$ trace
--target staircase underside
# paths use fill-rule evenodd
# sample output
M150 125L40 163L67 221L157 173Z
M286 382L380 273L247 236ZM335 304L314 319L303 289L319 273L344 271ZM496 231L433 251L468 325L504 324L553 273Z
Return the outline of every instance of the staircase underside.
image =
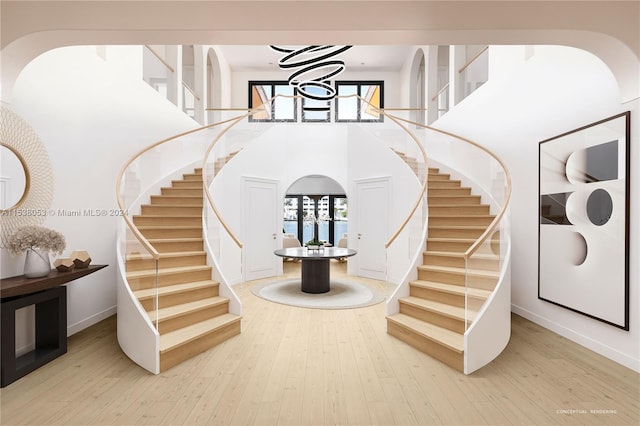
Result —
M464 334L484 302L491 294L498 280L499 257L491 250L475 254L466 265L464 253L486 229L493 219L489 212L489 206L482 204L480 197L471 194L471 188L461 186L461 181L452 179L448 174L440 173L438 169L429 168L428 185L429 223L427 249L423 254L423 265L418 268L418 279L410 284L410 295L399 300L399 313L387 316L387 332L401 340L459 371L464 373Z
M128 254L126 261L127 279L130 287L160 334L160 371L164 371L240 333L241 316L229 313L229 300L219 296L219 283L212 280L212 268L207 265L202 236L202 174L199 168L191 174L184 174L182 180L174 180L170 187L161 188L161 194L151 196L150 204L142 206L140 215L133 217L134 223L159 253L160 257L157 263L157 275L155 259L139 254Z

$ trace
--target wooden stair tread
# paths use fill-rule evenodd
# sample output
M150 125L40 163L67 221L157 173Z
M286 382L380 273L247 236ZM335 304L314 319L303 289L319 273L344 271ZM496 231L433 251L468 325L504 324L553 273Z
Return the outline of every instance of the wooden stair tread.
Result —
M206 280L204 281L200 281L164 286L159 286L157 289L158 296L161 296L179 293L192 290L209 287L217 287L218 282L211 280ZM146 289L133 291L133 292L139 300L142 300L155 297L156 293L155 287L150 289Z
M183 225L179 226L169 225L141 225L137 227L140 230L173 230L177 229L180 230L197 229L201 230L203 226L199 225Z
M185 198L190 199L202 199L202 197L191 195L180 194L178 195L174 194L174 195L155 194L151 196L159 199L181 199Z
M492 219L496 217L494 215L480 214L473 215L471 214L458 214L442 213L434 212L430 210L429 217L442 217L458 219L466 219L471 218L475 219L480 218L490 218ZM449 207L460 207L459 205ZM443 207L441 204L436 207ZM433 205L429 207L434 207Z
M172 214L143 214L139 215L135 215L133 216L134 220L138 218L162 218L166 219L175 218L200 218L203 216L200 214L178 214L180 215ZM203 206L198 206L201 207Z
M464 242L473 243L478 239L470 238L465 238L445 237L434 237L430 238L427 238L428 241L439 242Z
M481 199L481 195L470 194L454 195L434 194L430 194L432 195L428 195L428 198L474 198Z
M499 272L497 271L474 269L467 269L463 268L446 266L430 265L422 265L417 268L425 271L440 271L452 273L456 273L464 275L469 275L486 277L493 278L499 278Z
M166 203L168 204L158 203L153 203L149 204L142 204L141 207L157 207L165 209L180 209L185 208L200 209L202 208L202 204L172 204ZM143 217L148 215L146 213L142 213Z
M417 280L411 282L409 285L423 288L436 290L452 294L464 296L465 292L470 296L479 299L487 299L493 291L474 288L467 288L463 286L430 281Z
M437 188L439 184L443 183L444 184L449 183L462 184L462 180L452 179L447 180L441 179L429 179L429 187ZM434 175L430 173L428 177L434 176Z
M158 203L153 203L149 204L143 204L140 206L145 207L159 207L178 208L202 208L202 204L172 204L166 203L168 204Z
M465 320L465 309L462 307L458 307L447 304L424 299L413 296L408 296L400 299L400 303L405 303L451 318L463 321ZM475 319L476 312L469 310L467 320L469 323Z
M186 242L202 242L203 238L190 237L184 237L186 238L181 238L153 239L148 239L148 240L151 244L158 243L165 243Z
M233 314L226 314L188 326L165 334L160 336L160 353L162 354L195 340L204 335L237 321L240 321L241 317Z
M423 252L423 254L430 255L440 256L457 257L463 258L465 253L463 252L459 252L437 251L428 250ZM499 260L499 256L490 254L480 253L476 253L472 255L472 259L495 260Z
M464 350L464 335L452 331L417 319L404 314L399 313L387 317L388 320L413 331L428 339L436 342L458 353L462 354Z
M157 269L157 275L168 275L173 274L207 270L211 270L211 266L205 265L195 265L191 266L185 266L162 268ZM127 279L137 278L141 278L156 275L156 269L146 269L148 270L131 271L126 273Z
M150 204L144 204L144 206L165 207L202 207L203 203L198 201L199 197L189 196L182 196L174 197L171 199L167 199L168 196L160 196L163 198L157 198L155 196Z
M474 195L448 196L440 196L437 195L433 196L428 197L429 208L436 207L448 208L459 207L469 208L471 207L487 209L488 212L489 206L482 204L480 198Z
M220 296L216 296L197 300L198 301L189 302L158 309L157 312L158 321L163 321L177 317L188 313L205 309L229 302L229 299ZM160 325L160 330L162 329L162 325Z
M457 225L431 225L430 224L429 229L433 229L454 230L483 230L487 229L487 226L477 225L459 225L455 224Z
M201 256L207 253L204 251L180 251L176 252L167 252L159 253L159 257L162 258L185 257L194 256ZM151 259L150 255L138 254L130 254L126 257L127 261L140 260Z

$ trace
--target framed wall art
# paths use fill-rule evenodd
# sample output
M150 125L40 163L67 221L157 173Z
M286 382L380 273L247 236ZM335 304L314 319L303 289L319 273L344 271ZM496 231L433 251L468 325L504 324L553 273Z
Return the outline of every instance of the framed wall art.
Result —
M539 248L538 298L625 330L629 330L629 272L630 112L625 112L543 141L539 143Z

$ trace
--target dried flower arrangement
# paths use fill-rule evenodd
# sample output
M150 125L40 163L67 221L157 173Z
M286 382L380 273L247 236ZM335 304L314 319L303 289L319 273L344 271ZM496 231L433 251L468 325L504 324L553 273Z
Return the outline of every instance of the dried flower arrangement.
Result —
M11 254L16 255L23 253L31 249L40 249L49 251L54 254L61 254L64 250L66 246L66 242L64 236L60 233L54 230L40 226L27 225L19 228L8 237L6 244L7 248Z

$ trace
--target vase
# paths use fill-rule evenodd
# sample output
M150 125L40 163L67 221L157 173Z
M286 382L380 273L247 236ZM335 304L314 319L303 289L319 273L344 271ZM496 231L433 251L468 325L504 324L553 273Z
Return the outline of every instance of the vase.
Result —
M48 251L36 248L27 249L24 267L24 276L28 278L34 278L47 276L50 272L51 268Z

